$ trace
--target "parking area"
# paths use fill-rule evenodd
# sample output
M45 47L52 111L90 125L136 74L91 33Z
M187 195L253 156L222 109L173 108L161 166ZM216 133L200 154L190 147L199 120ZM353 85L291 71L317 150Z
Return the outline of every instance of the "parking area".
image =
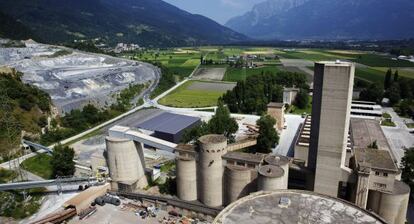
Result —
M385 112L391 115L393 121L396 125L396 127L388 127L382 126L382 128L386 137L387 138L393 153L399 165L401 160L404 155L405 149L414 147L414 135L409 132L413 130L406 127L406 123L414 123L411 119L402 118L398 116L392 108L384 108L384 112Z
M191 90L210 91L217 91L224 92L230 90L232 90L236 85L235 83L231 83L215 82L194 82L186 89Z

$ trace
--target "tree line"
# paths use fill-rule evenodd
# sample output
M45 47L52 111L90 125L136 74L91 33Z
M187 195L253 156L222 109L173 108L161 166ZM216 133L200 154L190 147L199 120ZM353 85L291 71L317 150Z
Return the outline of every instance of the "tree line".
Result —
M410 115L410 107L414 105L413 101L414 91L414 80L403 77L400 76L398 70L393 71L390 69L386 72L383 85L376 83L371 84L362 91L360 95L361 100L371 101L375 102L380 103L384 97L389 99L390 106L394 106L397 110L400 115L405 116Z
M229 110L233 113L263 114L267 109L267 104L271 102L282 102L283 94L283 87L296 87L304 90L302 92L308 91L309 87L307 84L307 79L304 74L281 71L275 74L270 72L263 73L247 77L245 81L239 81L234 89L229 91L222 96L221 100L228 106Z

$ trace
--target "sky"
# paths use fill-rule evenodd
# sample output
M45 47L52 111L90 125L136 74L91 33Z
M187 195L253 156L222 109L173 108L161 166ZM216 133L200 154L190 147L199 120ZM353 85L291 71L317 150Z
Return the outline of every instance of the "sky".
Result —
M196 14L200 14L204 16L208 17L216 21L221 24L225 23L232 17L241 15L252 9L253 5L254 5L265 0L163 0L182 9L191 13Z

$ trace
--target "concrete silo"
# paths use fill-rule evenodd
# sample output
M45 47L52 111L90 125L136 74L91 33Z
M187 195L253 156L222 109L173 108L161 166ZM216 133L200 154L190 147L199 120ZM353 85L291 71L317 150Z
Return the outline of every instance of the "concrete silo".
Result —
M143 157L142 146L141 144L135 144L135 142L131 140L111 137L106 137L107 163L109 168L109 172L111 179L111 187L113 190L128 191L130 192L142 188L146 187L148 184L145 174L144 168L145 166Z
M227 165L224 172L224 180L225 186L224 184L225 193L224 200L225 206L249 194L253 190L251 184L252 186L252 170L248 168L244 167L231 165Z
M226 153L227 142L227 138L222 135L207 135L199 138L198 142L199 150L199 160L197 168L198 178L198 199L204 204L208 206L215 207L222 206L223 202L223 168L222 155Z
M281 167L277 166L270 165L266 165L259 168L258 187L258 191L273 191L277 190L286 189L285 187L284 178L284 171Z
M177 184L177 196L181 199L187 201L193 201L197 200L197 189L196 162L195 158L189 157L179 156L176 158Z
M406 223L406 216L408 207L408 203L410 196L410 189L408 185L403 182L399 181L395 181L394 185L394 189L392 193L387 193L373 190L369 190L367 205L367 209L374 211L376 213L382 217L388 222L392 224L402 224Z
M283 182L283 189L287 189L288 187L289 169L289 160L287 157L279 155L269 155L265 158L265 162L270 165L277 166L281 167L284 171Z

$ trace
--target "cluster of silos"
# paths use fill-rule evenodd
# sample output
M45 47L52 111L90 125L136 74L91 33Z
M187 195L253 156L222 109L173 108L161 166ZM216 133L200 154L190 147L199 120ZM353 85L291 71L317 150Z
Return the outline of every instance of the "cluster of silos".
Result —
M406 216L408 207L408 203L410 196L410 187L403 182L399 181L395 181L394 185L394 189L392 193L388 193L371 190L369 190L367 205L367 209L374 211L376 213L385 219L388 223L401 224L406 223Z
M120 187L120 185L127 186L133 190L146 187L148 184L145 174L144 167L145 166L142 148L142 144L137 144L131 140L111 137L106 138L107 161L109 170L109 174L111 178L111 188L117 191Z
M287 189L288 187L289 164L289 160L287 157L276 155L270 155L265 158L265 163L268 165L264 165L259 168L258 187L258 191L271 191L283 189Z
M196 161L194 157L186 156L178 156L176 159L176 168L177 176L176 180L177 184L177 195L180 199L188 201L193 201L197 200L197 186L196 165Z
M199 159L197 166L198 186L198 199L204 204L208 206L215 207L222 206L223 202L223 173L224 171L222 159L222 155L226 153L227 142L227 138L222 135L206 135L199 138L198 143L199 149L198 153Z

